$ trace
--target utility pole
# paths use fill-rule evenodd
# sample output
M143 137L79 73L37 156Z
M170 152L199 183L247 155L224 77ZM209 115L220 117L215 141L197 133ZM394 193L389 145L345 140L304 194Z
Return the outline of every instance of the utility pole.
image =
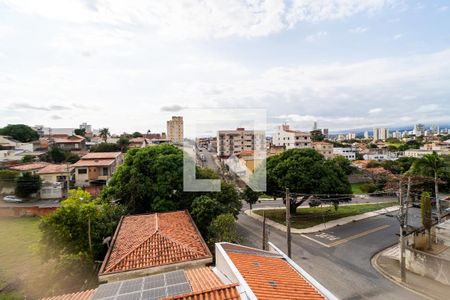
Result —
M263 210L263 220L262 237L262 250L268 250L268 232L266 228L266 220L265 213Z
M291 227L290 204L290 197L289 190L290 189L286 188L286 228L287 248L287 254L290 259L291 257Z
M405 228L407 228L408 224L408 209L410 201L410 197L411 181L411 177L409 174L408 178L407 191L405 205Z
M404 227L405 216L404 215L404 207L402 191L402 180L400 177L399 184L399 194L400 214L399 218L400 226L400 264L401 280L402 282L406 282L405 257L405 252L404 254L405 248Z

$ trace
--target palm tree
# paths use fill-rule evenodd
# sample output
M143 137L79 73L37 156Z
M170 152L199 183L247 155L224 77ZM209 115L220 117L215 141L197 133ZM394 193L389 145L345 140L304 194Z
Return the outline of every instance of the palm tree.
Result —
M103 137L103 139L106 144L108 136L110 135L109 130L108 128L102 128L104 129L100 129L99 135L102 139Z
M433 176L434 178L435 193L437 216L438 214L438 222L440 222L440 202L438 196L438 177L444 170L448 166L445 160L435 152L433 150L433 153L424 155L420 160L416 161L412 167L413 172L423 175L428 176Z

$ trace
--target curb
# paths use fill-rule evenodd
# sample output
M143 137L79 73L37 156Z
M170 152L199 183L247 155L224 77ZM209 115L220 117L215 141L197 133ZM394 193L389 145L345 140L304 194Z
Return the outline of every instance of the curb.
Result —
M430 300L437 300L437 299L421 293L409 287L409 285L401 282L401 279L394 276L386 272L379 266L377 261L379 257L384 252L388 250L397 246L397 243L393 245L386 248L385 248L374 255L372 257L370 261L373 268L386 279L403 288L413 293Z
M302 234L309 233L318 232L357 221L385 214L399 209L398 205L378 210L357 215L338 219L334 220L311 227L302 229L291 228L291 232L295 234ZM253 211L268 209L278 209L272 207L268 208L259 208L251 210L245 210L244 213L250 217L263 222L263 217L257 214L254 214ZM286 226L266 218L266 224L271 226L284 232L286 232Z

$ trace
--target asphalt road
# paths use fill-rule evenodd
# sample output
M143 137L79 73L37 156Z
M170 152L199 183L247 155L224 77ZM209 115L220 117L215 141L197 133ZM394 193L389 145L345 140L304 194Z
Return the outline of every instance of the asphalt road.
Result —
M339 298L346 299L425 299L420 296L393 283L386 279L373 268L370 262L372 256L381 250L396 243L398 239L399 224L396 218L382 215L337 227L318 233L303 235L292 234L292 258L302 267ZM243 239L242 243L246 245L261 248L262 223L241 213L238 220L238 229ZM285 233L269 226L269 240L286 252Z

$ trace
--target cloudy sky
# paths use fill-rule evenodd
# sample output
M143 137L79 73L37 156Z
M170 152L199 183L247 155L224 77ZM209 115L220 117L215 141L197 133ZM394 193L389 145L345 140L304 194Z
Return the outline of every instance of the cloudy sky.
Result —
M408 125L416 122L433 123L450 123L450 1L342 0L224 0L220 1L184 0L38 0L0 0L0 126L12 123L41 124L54 127L75 127L82 122L88 122L96 128L109 127L112 132L135 131L165 131L165 121L173 114L182 115L185 108L255 108L267 110L269 127L286 121L300 129L309 129L314 121L333 130L381 125L385 126Z

